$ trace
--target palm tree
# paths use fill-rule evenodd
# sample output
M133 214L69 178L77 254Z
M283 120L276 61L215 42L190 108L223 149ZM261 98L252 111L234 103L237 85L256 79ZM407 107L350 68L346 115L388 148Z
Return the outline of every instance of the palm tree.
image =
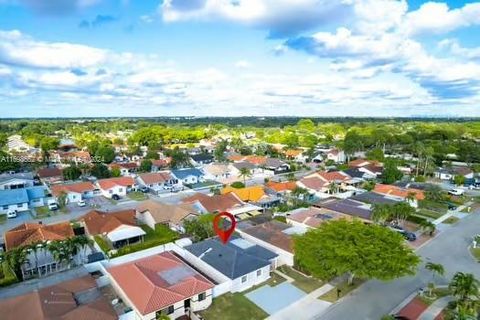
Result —
M426 269L432 272L432 279L431 284L429 287L429 296L432 297L433 295L433 291L435 288L435 282L434 282L436 274L442 276L444 275L445 271L443 265L441 264L430 262L428 262L425 266Z
M5 253L5 258L7 262L10 267L14 272L16 274L17 278L22 280L24 279L23 268L22 268L24 264L28 261L28 252L23 247L19 247L10 250Z
M77 236L76 239L77 244L80 249L81 249L83 253L82 258L84 258L86 253L86 248L87 248L93 244L93 240L92 240L85 236Z
M408 192L407 196L405 198L406 202L411 203L413 203L416 199L416 193L414 192Z
M390 206L386 204L380 204L376 203L378 204L374 204L372 211L372 220L376 223L383 225L385 224L387 220L391 217L391 206Z
M332 181L334 182L330 183L329 188L329 192L330 194L334 194L337 193L339 188L336 182Z
M432 236L436 230L436 225L430 221L424 220L420 222L421 227L428 231L429 235Z
M250 170L251 169L246 168L242 168L241 167L239 176L244 178L243 179L244 185L246 185L246 178L248 178L252 176L252 174Z
M415 213L415 209L407 203L405 202L399 202L392 206L392 214L397 221L399 221L402 226L404 222L407 218Z
M27 246L26 247L27 252L32 253L33 253L35 261L35 269L38 275L38 251L40 250L39 243L37 242L35 243L33 243Z
M461 304L469 300L475 299L475 300L479 298L479 288L480 282L475 278L473 274L460 272L457 272L453 277L449 285L449 289L453 296L455 296L460 304Z

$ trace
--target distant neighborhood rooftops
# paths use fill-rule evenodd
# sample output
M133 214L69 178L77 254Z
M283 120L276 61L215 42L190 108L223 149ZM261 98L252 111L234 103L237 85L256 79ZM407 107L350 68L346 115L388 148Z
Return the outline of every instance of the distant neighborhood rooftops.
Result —
M364 192L366 193L361 193L353 196L349 199L351 199L359 201L370 204L393 204L398 203L399 199L394 199L383 194L381 194L374 192Z
M369 220L371 219L372 212L368 205L361 202L349 199L343 199L329 198L327 199L318 201L314 206L328 209L334 211L364 219Z
M177 178L180 179L184 179L190 176L192 176L199 177L205 175L199 169L193 168L186 168L184 169L180 169L172 170L172 174Z
M287 220L291 220L309 227L315 228L319 226L323 223L327 221L337 220L342 219L351 219L351 216L324 208L309 207L311 208L301 208L288 212Z
M394 185L378 184L376 184L374 190L372 191L379 193L393 196L405 199L406 198L411 194L415 197L416 200L423 200L425 197L424 192L421 190L410 188L404 188L398 187Z
M160 254L112 267L108 269L113 281L117 284L125 294L129 300L142 315L146 315L163 309L178 302L199 294L213 288L215 285L184 262L173 253L168 251Z
M74 236L73 230L69 222L61 222L56 224L47 225L35 223L24 223L6 232L4 236L6 250L10 250L17 247L21 247L42 241L64 240Z
M105 190L113 188L117 186L130 187L134 185L134 179L131 177L116 177L114 178L101 179L97 181L97 182L101 189Z
M191 245L184 248L226 276L231 279L235 279L266 266L270 265L270 260L278 256L278 255L271 251L238 237L234 237L225 245L219 242L218 238L211 238Z

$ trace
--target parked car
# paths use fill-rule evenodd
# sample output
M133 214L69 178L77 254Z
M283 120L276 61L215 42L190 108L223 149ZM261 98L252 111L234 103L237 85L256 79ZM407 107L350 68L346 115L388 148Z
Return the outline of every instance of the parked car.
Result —
M15 210L11 210L7 212L7 218L16 218L17 216L17 211Z
M448 206L448 210L456 210L457 208L457 207L454 203L448 202L446 202L447 206Z
M77 202L77 205L80 207L85 207L86 205L86 201L85 200L81 200Z
M112 197L113 200L120 200L120 196L116 194L113 194Z
M410 241L414 241L416 240L416 236L415 233L408 231L397 225L393 225L395 226L389 226L390 229L394 231L398 232L403 235L406 240Z
M455 188L456 189L452 189L448 191L449 194L459 196L463 195L465 191L463 189Z
M59 208L58 204L54 202L48 204L48 209L52 211L58 210Z
M148 187L144 186L140 187L139 186L138 191L139 191L143 193L148 193L150 190Z

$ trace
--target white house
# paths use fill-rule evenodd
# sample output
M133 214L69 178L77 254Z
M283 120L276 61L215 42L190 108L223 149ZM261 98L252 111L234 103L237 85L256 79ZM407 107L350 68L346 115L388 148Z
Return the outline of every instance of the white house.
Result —
M34 179L32 173L5 173L0 175L0 190L16 189L30 187L34 186Z
M133 177L117 177L115 178L101 179L97 181L97 185L100 190L101 194L107 198L111 198L115 195L122 197L126 196L127 193L130 192L135 185Z
M5 214L11 211L15 211L20 212L29 210L29 200L27 190L25 188L21 189L0 190L0 214Z
M163 171L157 172L145 173L138 175L136 179L138 186L146 187L155 192L158 192L165 189L165 188L178 186L179 180L172 176L169 171Z
M230 178L231 174L230 170L228 165L219 163L210 163L212 164L205 165L202 169L205 174L205 176L204 176L206 180L212 180L216 181L221 182L227 181Z
M100 191L90 182L78 182L80 183L67 184L63 184L55 185L51 186L52 195L58 198L64 192L67 196L67 203L76 203L82 200L91 198L100 194Z
M180 169L172 170L171 172L172 176L180 182L185 185L189 185L203 182L205 181L204 174L201 170L194 168L186 168L184 169Z

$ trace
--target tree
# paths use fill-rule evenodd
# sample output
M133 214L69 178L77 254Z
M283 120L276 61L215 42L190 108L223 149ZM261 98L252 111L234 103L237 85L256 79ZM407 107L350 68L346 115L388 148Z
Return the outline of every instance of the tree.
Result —
M111 176L114 177L120 177L121 175L121 170L117 167L115 167L111 169Z
M5 152L1 151L0 152L0 173L6 172L9 171L16 171L20 168L20 164L18 161L14 161L14 159L11 159L11 156Z
M416 212L415 210L409 203L405 202L398 202L391 206L391 216L401 224L403 224L405 220Z
M142 161L140 165L139 170L143 172L150 172L152 168L152 161L148 159L146 159Z
M462 175L455 175L453 181L455 185L460 186L464 185L465 184L465 180L466 180L464 176Z
M23 247L19 247L8 250L5 254L5 258L8 264L13 271L17 277L19 279L23 280L24 277L23 272L22 266L27 262L28 258L28 254L27 250Z
M241 168L240 171L239 177L243 177L243 182L245 186L246 184L246 179L251 177L252 175L251 171L249 170L251 169L245 168Z
M190 166L189 158L187 154L183 152L177 147L166 154L172 158L170 165L173 168L180 168Z
M226 140L222 140L216 144L214 152L214 156L216 160L222 162L226 160L225 153L227 149L228 143Z
M443 276L445 272L443 265L441 264L430 262L429 262L425 265L425 269L426 269L432 272L432 279L431 284L433 284L429 286L430 290L429 291L429 296L432 297L433 295L433 291L435 287L435 275L438 275Z
M95 176L98 179L108 178L111 177L111 173L108 169L108 167L103 164L99 163L97 163L92 167L91 171L91 175Z
M184 223L185 232L191 236L195 242L204 240L205 239L214 236L213 222L214 216L213 214L204 214L195 219L186 220Z
M43 137L40 141L40 147L42 150L45 153L51 150L55 150L57 149L59 144L59 140L56 138L46 136L48 137Z
M440 186L431 184L431 185L428 186L425 191L425 198L428 200L435 201L439 201L443 200L445 196L445 192L442 190Z
M461 303L467 302L468 300L475 299L479 299L479 288L480 282L476 279L474 275L469 273L457 272L453 277L449 285L449 289L452 295L457 298L458 302Z
M146 155L145 158L146 159L154 160L158 160L159 159L159 155L157 151L153 150L149 150Z
M342 219L321 224L319 228L310 230L302 235L294 236L294 243L295 261L299 267L303 268L313 275L322 279L327 279L347 273L349 277L348 283L352 284L355 276L368 279L374 278L382 280L388 280L407 275L414 275L420 260L411 249L406 246L402 235L382 226L376 225L366 225L358 220L350 221Z
M384 159L384 153L382 149L378 148L374 148L366 153L367 159L372 160L383 161Z
M95 154L96 157L101 159L103 163L111 163L115 158L115 151L113 147L108 145L104 145L99 147Z
M231 184L230 186L234 188L240 189L245 188L245 184L239 181L236 181L232 183Z
M81 176L82 172L77 166L73 166L73 165L71 166L66 168L62 171L64 179L65 180L76 180Z
M382 175L382 182L385 184L391 184L399 180L403 177L402 173L397 167L396 161L389 159L385 161L384 168Z
M57 198L57 201L60 208L64 208L66 206L67 202L67 193L65 191L61 191Z
M387 205L389 204L383 204L377 203L373 205L372 212L372 220L376 223L383 225L387 222L386 221L390 219L392 214L391 206Z

